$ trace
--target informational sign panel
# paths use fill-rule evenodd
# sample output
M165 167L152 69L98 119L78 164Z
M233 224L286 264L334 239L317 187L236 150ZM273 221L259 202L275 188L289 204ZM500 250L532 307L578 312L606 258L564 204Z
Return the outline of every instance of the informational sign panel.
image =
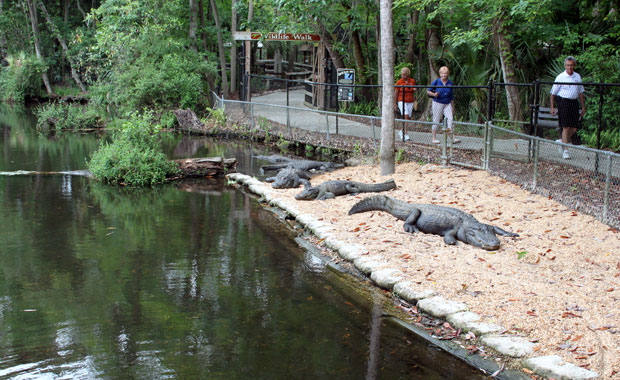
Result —
M355 84L355 69L337 69L338 96L338 101L347 101L351 102L354 101L354 87L349 87Z
M247 40L254 41L258 40L273 41L320 41L321 39L319 35L306 33L267 33L263 34L258 32L242 31L235 31L233 35L234 40Z

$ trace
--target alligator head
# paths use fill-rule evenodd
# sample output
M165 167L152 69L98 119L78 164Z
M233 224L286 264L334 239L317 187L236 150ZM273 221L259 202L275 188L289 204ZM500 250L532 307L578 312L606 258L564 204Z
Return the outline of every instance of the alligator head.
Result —
M295 199L298 200L311 200L316 199L321 189L317 186L313 187L307 187L300 193L296 195L295 194Z
M473 225L465 225L460 228L457 235L458 239L471 245L487 250L497 250L500 246L500 241L497 237L492 227L484 224L477 224Z

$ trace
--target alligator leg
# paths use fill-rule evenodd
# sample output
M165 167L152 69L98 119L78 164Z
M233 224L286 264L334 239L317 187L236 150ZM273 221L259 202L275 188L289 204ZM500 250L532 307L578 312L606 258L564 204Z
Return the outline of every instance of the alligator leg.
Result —
M317 196L317 200L322 200L331 199L336 197L335 194L334 194L330 192L326 192L322 194L324 195Z
M457 243L457 239L456 237L457 231L453 229L444 234L444 242L449 245L456 245Z
M490 225L486 225L494 232L502 236L516 237L520 236L518 234L506 231L496 226Z
M304 189L307 189L311 187L311 184L309 180L302 178L301 179L300 177L299 182L304 185Z
M409 215L405 221L403 227L406 232L410 233L419 232L419 230L416 226L415 224L417 220L421 213L419 209L415 208Z

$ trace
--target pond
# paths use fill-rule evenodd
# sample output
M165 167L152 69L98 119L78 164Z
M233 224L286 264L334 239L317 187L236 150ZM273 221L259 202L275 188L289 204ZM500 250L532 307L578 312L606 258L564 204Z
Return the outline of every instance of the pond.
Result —
M198 180L142 190L105 186L82 176L58 175L7 175L19 170L60 171L85 169L85 160L103 138L95 135L64 134L51 137L36 134L31 118L5 109L0 111L0 219L0 379L476 379L483 379L482 373L467 366L382 316L380 301L370 302L373 292L325 267L322 260L299 247L289 229L250 195L226 185L224 180ZM247 143L230 143L202 138L171 136L167 142L167 153L173 158L223 155L239 159L238 171L256 175L259 164L251 153L268 154L265 148Z

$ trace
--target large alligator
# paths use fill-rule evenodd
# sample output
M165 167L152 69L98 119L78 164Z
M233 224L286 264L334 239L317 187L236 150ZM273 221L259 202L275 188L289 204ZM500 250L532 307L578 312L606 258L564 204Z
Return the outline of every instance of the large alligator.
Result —
M279 170L276 176L265 178L266 182L272 182L272 187L277 189L290 188L298 188L302 183L306 186L310 185L309 181L310 177L306 171L301 170L290 167L286 167L286 168Z
M356 194L364 192L378 192L391 190L396 188L396 185L393 179L385 182L374 184L369 184L345 180L333 180L321 183L322 184L313 187L307 186L301 193L296 195L294 199L301 200L323 200L333 198L337 196L349 194Z
M454 208L429 204L411 204L383 195L378 195L364 199L353 206L348 214L350 215L363 212L376 210L385 211L399 219L404 221L404 230L411 233L420 232L442 235L446 244L454 245L458 240L468 244L488 250L497 250L501 244L496 234L515 237L519 235L488 224L481 223L470 214Z
M277 155L273 154L275 155L256 155L255 158L268 161L274 163L278 163L289 162L293 160L292 158L284 157L286 156Z
M338 164L331 162L326 162L307 160L292 160L290 161L262 166L261 169L263 172L283 169L287 167L291 167L295 169L306 171L313 170L332 170L336 168L340 168L345 166L342 164Z

